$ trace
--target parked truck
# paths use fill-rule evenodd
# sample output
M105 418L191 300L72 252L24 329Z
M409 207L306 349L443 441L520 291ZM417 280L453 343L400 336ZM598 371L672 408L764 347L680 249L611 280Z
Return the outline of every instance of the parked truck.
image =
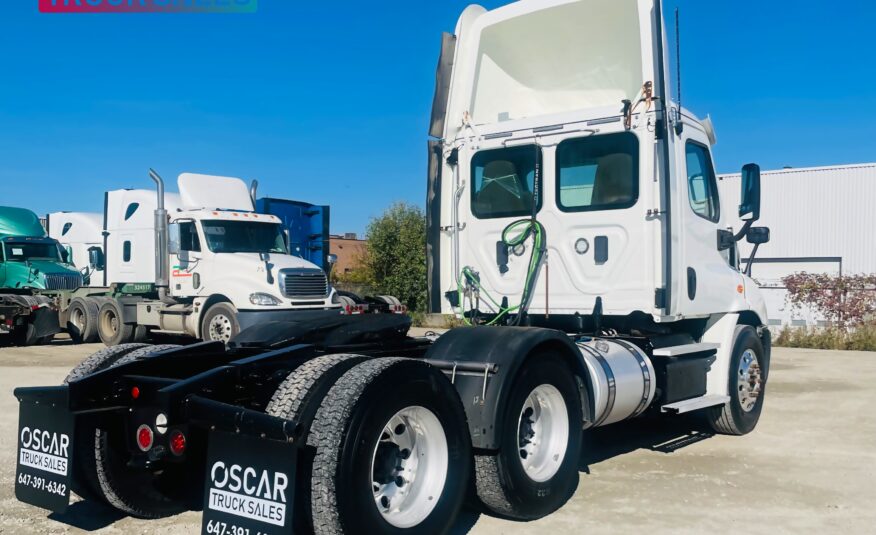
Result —
M89 284L75 292L45 294L56 301L62 322L75 340L85 342L101 341L108 345L144 341L149 333L177 335L227 342L243 328L265 321L340 314L341 305L323 270L297 255L290 254L284 229L277 217L257 212L247 185L241 179L185 173L178 178L179 193L165 192L162 177L150 172L158 190L118 190L105 193L104 215L64 212L47 215L49 231L77 262Z
M583 431L646 415L660 417L697 413L717 433L740 435L754 431L763 408L769 371L770 331L758 286L738 268L737 241L766 242L769 230L752 227L760 212L759 169L752 164L744 168L741 207L720 205L711 154L714 130L670 99L661 0L524 0L489 12L475 5L463 11L454 35L444 35L431 128L427 226L431 307L472 324L439 336L409 337L409 319L394 315L341 316L304 322L258 323L227 343L203 343L188 347L121 345L97 353L74 369L63 386L16 389L20 413L17 499L58 512L68 506L70 491L138 517L153 518L203 507L203 533L276 533L359 534L448 533L466 497L485 512L516 520L537 519L558 510L577 488ZM731 208L745 221L741 228L727 228Z
M59 330L58 312L51 299L41 295L40 292L74 290L82 285L82 278L69 261L68 253L59 247L58 242L47 237L37 215L26 209L10 207L0 207L0 281L0 344L31 345L49 342Z

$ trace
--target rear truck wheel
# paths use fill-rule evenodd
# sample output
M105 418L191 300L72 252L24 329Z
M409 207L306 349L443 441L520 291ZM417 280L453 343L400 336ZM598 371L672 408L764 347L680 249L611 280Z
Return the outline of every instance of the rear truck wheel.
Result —
M160 464L153 468L133 467L129 465L130 457L128 446L129 442L124 422L105 420L92 426L88 431L90 438L77 451L82 453L77 460L81 465L87 481L93 484L96 492L107 504L129 515L140 518L158 518L177 514L188 509L192 481L197 480L193 468L187 463L179 465ZM146 358L156 353L180 347L172 344L151 346L142 346L126 353L105 368L111 368Z
M317 447L313 462L311 497L313 525L315 535L354 534L444 534L451 528L465 497L470 475L471 447L464 411L455 389L442 373L422 361L396 358L380 358L361 363L344 374L326 395L311 426L309 442Z
M582 408L574 373L560 357L552 354L532 355L521 369L510 392L510 396L504 408L500 430L500 449L496 454L475 456L475 479L477 494L482 504L489 512L498 516L518 520L531 520L543 517L557 510L571 498L579 481L578 466L582 441Z
M353 367L364 361L366 357L350 354L336 354L319 357L307 362L292 372L276 391L266 410L268 414L298 422L303 431L303 438L306 442L314 415L328 392L338 379ZM293 518L295 533L312 533L310 494L310 484L313 462L313 448L306 448L299 454L297 470L295 497L296 501L295 510L302 512Z
M96 342L99 338L97 329L99 310L99 303L95 300L91 298L77 298L72 300L68 309L67 331L74 343L91 343Z
M123 316L122 305L114 299L107 299L101 304L98 316L98 333L101 341L108 346L114 346L133 342L136 325L124 323Z
M707 409L707 418L712 429L718 433L730 435L745 435L754 430L759 420L763 406L769 366L761 340L757 336L755 329L749 326L737 326L733 349L729 365L728 394L731 399L724 405Z
M74 452L75 460L73 464L74 478L74 486L72 490L84 499L90 501L106 503L101 492L94 468L94 451L86 445L94 440L96 428L88 423L88 419L82 419L83 425L78 426L76 430L76 442L87 446L79 448ZM136 350L146 347L145 344L124 344L119 346L107 347L90 356L73 368L64 380L64 385L92 374L110 367L126 355Z
M226 344L240 332L240 327L237 317L237 311L234 306L226 302L221 302L212 305L204 315L201 326L201 338L205 341L220 341Z

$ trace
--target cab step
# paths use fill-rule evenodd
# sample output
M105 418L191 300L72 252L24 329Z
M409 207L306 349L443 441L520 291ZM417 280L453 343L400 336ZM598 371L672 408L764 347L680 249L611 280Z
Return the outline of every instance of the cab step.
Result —
M673 414L683 414L705 408L722 405L730 401L730 396L710 395L701 397L695 398L677 402L661 407L661 412Z

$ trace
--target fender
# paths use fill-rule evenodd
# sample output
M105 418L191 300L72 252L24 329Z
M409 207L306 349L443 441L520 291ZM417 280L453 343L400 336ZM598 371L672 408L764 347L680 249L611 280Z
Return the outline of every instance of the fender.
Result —
M508 398L518 373L523 364L540 351L546 350L560 355L580 377L579 388L585 421L581 427L592 420L590 379L578 348L565 333L551 329L524 327L479 327L454 329L443 335L434 343L425 356L426 360L450 362L491 364L497 367L495 374L465 372L459 371L455 374L444 365L439 366L451 375L466 411L473 447L488 450L498 450L502 418Z

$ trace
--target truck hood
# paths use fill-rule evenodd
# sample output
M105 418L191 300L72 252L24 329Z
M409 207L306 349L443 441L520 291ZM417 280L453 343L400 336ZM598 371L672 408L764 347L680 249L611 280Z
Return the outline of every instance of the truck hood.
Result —
M6 263L6 286L10 288L21 288L50 289L47 285L47 275L59 275L74 278L81 277L81 274L72 266L55 262L36 260L28 263L20 262L10 262Z
M281 296L279 282L279 275L281 270L288 269L304 269L322 271L319 267L301 258L289 255L270 255L269 265L272 281L269 281L268 272L264 261L260 259L259 254L223 254L216 257L214 270L208 288L204 287L202 291L208 293L221 293L238 302L248 302L250 293L263 292L281 299L288 304L289 300Z

